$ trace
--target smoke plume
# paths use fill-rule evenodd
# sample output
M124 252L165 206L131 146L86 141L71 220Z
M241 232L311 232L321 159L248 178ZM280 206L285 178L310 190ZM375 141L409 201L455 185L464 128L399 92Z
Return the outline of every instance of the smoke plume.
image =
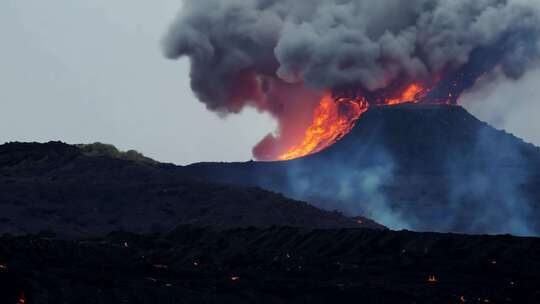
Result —
M366 157L365 153L360 161L357 157L351 157L345 162L341 159L329 159L314 166L301 162L292 162L287 169L288 195L299 199L308 201L323 209L331 211L336 210L352 217L362 215L375 220L392 229L412 229L414 224L390 203L382 189L394 180L396 165L392 156L382 147L375 147L373 153Z
M485 121L499 129L503 129L517 135L521 138L540 147L540 122L536 119L540 109L540 92L538 89L538 85L540 78L540 67L528 71L518 82L505 76L497 69L493 72L479 79L474 89L465 93L460 100L460 104L477 117Z
M512 142L514 137L506 133L503 137L491 128L481 129L477 135L476 142L472 152L479 156L472 158L454 157L446 163L448 173L449 193L447 209L438 226L439 231L451 231L456 229L456 223L463 222L468 223L467 232L472 233L482 233L495 234L510 233L516 235L538 235L538 229L533 218L535 201L526 194L532 171L525 170L527 162L525 155ZM500 163L513 164L501 167ZM484 151L498 151L495 153L488 153Z
M374 100L412 82L418 82L434 88L428 97L434 99L451 96L454 103L462 91L471 87L479 76L497 67L508 77L516 79L523 75L532 62L536 62L540 56L540 5L537 1L515 0L376 0L185 0L183 8L164 39L164 54L173 60L187 55L191 61L191 85L198 98L211 110L221 114L236 113L248 106L270 113L278 120L280 127L276 134L269 135L253 152L258 159L275 159L276 153L298 141L309 122L311 113L324 92L354 89Z

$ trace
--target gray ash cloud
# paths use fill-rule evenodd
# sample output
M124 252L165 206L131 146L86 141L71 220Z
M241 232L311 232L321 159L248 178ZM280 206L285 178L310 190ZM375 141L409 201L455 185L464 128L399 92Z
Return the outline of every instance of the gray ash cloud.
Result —
M278 129L264 137L253 149L253 156L259 160L274 160L285 151L302 141L305 129L312 123L312 114L322 95L330 91L338 96L360 94L371 103L394 97L406 86L414 82L432 89L423 101L442 101L456 103L462 92L473 87L478 78L495 69L513 79L518 79L540 60L540 2L521 0L377 0L185 0L182 10L163 39L164 54L171 59L186 57L191 61L191 86L197 97L210 110L222 115L241 112L247 106L272 115L278 124Z
M263 110L271 106L265 96L273 82L283 82L306 86L313 89L325 90L346 86L356 86L367 91L384 89L398 82L414 80L429 81L441 73L454 72L465 66L474 66L470 61L476 51L493 57L493 62L482 68L490 68L497 65L514 78L521 76L530 64L539 58L540 9L538 1L508 0L413 0L409 1L391 0L372 1L364 0L312 0L308 1L288 0L185 0L183 9L164 39L164 51L167 57L173 59L185 56L190 57L192 86L200 100L212 110L223 112L236 112L249 103Z

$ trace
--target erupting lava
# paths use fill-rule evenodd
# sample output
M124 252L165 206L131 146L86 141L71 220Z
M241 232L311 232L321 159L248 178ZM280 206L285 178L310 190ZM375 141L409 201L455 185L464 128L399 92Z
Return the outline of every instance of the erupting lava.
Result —
M326 93L323 97L315 110L314 110L312 123L307 129L301 143L290 148L278 157L279 160L289 160L302 157L311 154L319 152L332 145L351 131L359 117L368 110L369 104L365 98L334 98L331 93ZM426 95L429 90L417 83L413 83L407 86L403 92L396 97L384 99L380 105L396 105L406 103L418 103L421 98Z
M519 79L540 60L540 12L535 1L503 0L472 1L468 0L438 1L415 0L407 1L379 1L376 10L370 9L371 0L281 1L261 1L186 0L186 7L172 24L162 42L164 54L169 59L190 58L190 85L197 97L208 109L221 115L241 113L244 108L253 108L274 118L278 126L251 149L254 158L260 161L288 160L321 151L346 134L361 114L370 106L389 106L407 102L454 105L462 93L474 87L478 79L484 75L503 75L509 79ZM402 17L389 23L388 16L398 8L403 11ZM332 104L332 97L349 101ZM493 81L499 77L485 77L484 82Z
M329 92L323 96L318 106L314 111L312 124L308 128L301 144L292 147L286 152L279 156L279 160L288 160L301 157L318 152L333 144L348 133L353 127L355 122L368 108L368 104L366 100L362 99L345 99L347 98L335 99Z
M418 84L414 83L410 85L409 85L401 95L400 97L396 98L386 99L384 102L385 105L395 105L404 103L409 102L418 103L418 102L420 98L419 97L424 95L427 91L424 87Z

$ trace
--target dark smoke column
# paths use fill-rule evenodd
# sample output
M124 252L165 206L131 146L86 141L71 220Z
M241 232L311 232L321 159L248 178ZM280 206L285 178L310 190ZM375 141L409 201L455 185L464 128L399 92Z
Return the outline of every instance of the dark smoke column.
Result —
M221 114L236 113L249 106L270 113L278 120L280 128L275 135L269 135L254 151L258 159L272 159L280 151L301 139L302 133L310 122L311 114L323 93L344 88L352 88L374 99L390 94L411 83L421 83L431 86L441 83L433 91L429 98L436 99L451 95L455 101L462 91L473 86L477 77L498 67L510 77L517 78L539 59L540 0L378 0L185 0L181 13L172 25L163 42L165 55L173 60L187 55L191 61L191 85L198 98L211 110Z

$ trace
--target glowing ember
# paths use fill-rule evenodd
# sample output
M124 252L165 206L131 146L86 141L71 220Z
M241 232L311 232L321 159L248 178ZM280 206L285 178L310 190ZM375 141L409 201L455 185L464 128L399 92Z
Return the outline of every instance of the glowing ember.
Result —
M438 282L438 278L436 276L432 275L431 275L429 276L428 277L428 282L433 283L434 283Z
M157 269L168 269L168 265L160 264L154 264L153 267Z
M5 265L3 264L2 264L0 264L0 272L5 271L9 268Z
M232 276L231 278L230 276L230 280L234 282L236 282L240 280L240 277L236 276Z
M318 106L314 111L312 124L307 129L303 140L300 144L291 148L277 159L282 160L288 160L301 157L318 152L330 146L347 134L353 127L355 122L368 108L368 103L363 99L341 99L335 100L330 94L326 94L321 100Z
M26 301L26 297L24 293L21 293L18 301L18 304L24 304L28 301Z

